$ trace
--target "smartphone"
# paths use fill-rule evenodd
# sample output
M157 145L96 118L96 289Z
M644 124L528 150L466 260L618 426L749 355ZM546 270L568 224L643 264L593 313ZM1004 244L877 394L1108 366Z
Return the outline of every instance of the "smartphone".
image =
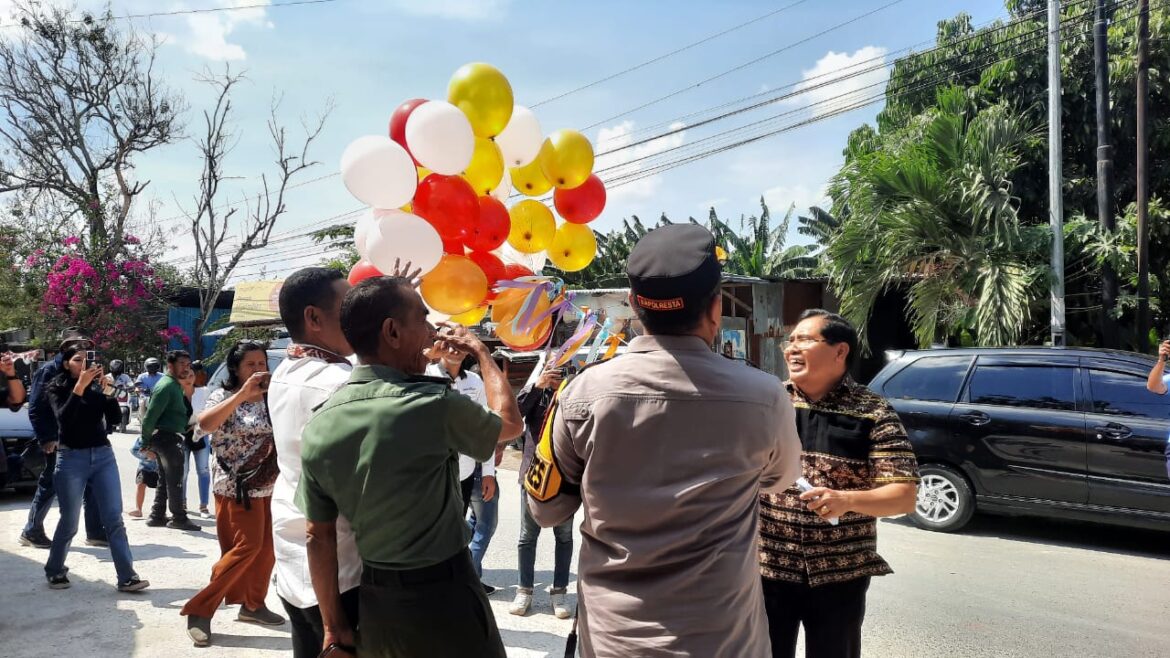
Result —
M99 352L94 350L87 350L86 353L86 358L88 366L100 365L99 358Z

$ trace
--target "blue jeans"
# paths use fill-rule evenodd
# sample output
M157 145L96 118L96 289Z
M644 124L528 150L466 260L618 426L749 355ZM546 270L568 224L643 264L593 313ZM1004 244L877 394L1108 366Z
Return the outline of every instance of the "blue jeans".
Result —
M531 590L534 586L534 573L537 542L541 529L532 517L528 509L526 492L522 489L520 498L521 512L521 529L518 544L519 587ZM554 555L555 559L553 589L562 589L568 586L570 564L573 551L572 518L553 528L555 544Z
M31 504L27 522L22 533L31 537L45 535L44 521L56 495L54 484L54 476L57 457L57 452L45 454L46 462L45 468L38 479L37 488ZM87 539L105 540L106 536L102 526L99 510L91 487L87 486L84 493L84 516Z
M210 438L206 438L204 449L193 452L187 448L186 443L183 444L183 456L184 460L182 484L182 493L184 504L187 500L187 481L190 469L190 458L193 454L198 480L200 508L206 508L209 502L210 476L209 464Z
M85 449L59 448L54 481L59 502L61 517L54 535L45 571L49 577L65 572L65 559L72 540L77 532L83 491L90 486L97 501L119 582L125 582L135 575L127 534L122 518L122 496L118 470L112 447Z
M473 477L473 481L471 501L471 512L468 522L473 532L473 536L470 546L471 555L476 574L482 578L482 562L497 526L499 494L498 485L495 496L488 502L483 502L482 489L482 466L477 464Z

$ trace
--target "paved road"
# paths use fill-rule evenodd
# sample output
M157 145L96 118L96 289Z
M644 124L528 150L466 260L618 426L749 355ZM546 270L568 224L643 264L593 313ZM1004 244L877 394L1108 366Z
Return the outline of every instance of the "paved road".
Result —
M866 657L1065 656L1170 656L1170 534L1021 519L979 518L969 533L948 535L920 531L897 519L880 524L880 549L898 573L872 582L865 636ZM0 494L0 567L5 589L0 595L0 658L99 656L185 657L287 656L287 628L266 629L234 622L235 610L224 610L213 622L214 651L195 650L187 639L177 609L205 583L218 552L211 521L197 521L207 529L199 536L127 521L139 572L153 584L140 595L117 594L112 588L113 570L107 550L76 545L70 556L72 590L47 590L41 569L47 552L19 546L16 541L27 510L28 494ZM523 619L506 613L516 579L514 546L519 527L518 487L514 471L503 471L500 525L485 564L485 581L509 588L491 598L509 655L517 658L560 657L571 623L553 618L543 591L537 595L535 611ZM133 501L134 460L129 456L130 435L115 436L126 501ZM546 587L552 576L551 532L542 534L537 566L538 589ZM55 527L56 511L49 516L48 528ZM268 605L281 609L273 592Z

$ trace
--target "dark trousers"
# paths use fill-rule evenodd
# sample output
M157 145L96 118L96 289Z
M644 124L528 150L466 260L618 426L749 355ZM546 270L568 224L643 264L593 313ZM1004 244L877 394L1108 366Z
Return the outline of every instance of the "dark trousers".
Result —
M861 631L865 613L865 600L870 578L864 577L852 581L811 587L807 584L799 584L763 579L763 586L773 658L795 658L798 630L804 625L806 658L861 658Z
M368 658L506 658L502 640L489 603L475 571L468 551L464 549L451 558L433 566L410 570L389 570L364 567L361 581L358 643L360 656Z
M49 510L56 496L54 477L56 469L57 452L45 454L45 467L38 479L37 488L31 504L27 522L23 530L24 534L33 537L46 534L43 524ZM100 511L91 486L86 484L83 495L84 507L84 520L87 539L106 540L106 534L101 521Z
M174 521L180 523L188 521L182 490L182 481L185 462L181 435L159 432L154 435L150 442L150 449L158 455L159 480L150 518L156 520L165 519L168 503Z
M316 658L321 652L324 642L324 627L319 605L303 609L298 608L281 598L291 626L291 634L294 658ZM344 613L352 628L357 628L359 609L359 588L354 588L340 595Z

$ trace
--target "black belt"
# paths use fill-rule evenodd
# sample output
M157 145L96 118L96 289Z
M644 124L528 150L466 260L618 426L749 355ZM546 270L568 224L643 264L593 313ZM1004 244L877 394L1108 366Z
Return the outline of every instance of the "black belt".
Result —
M465 577L475 578L469 551L465 548L451 557L439 563L430 566L413 569L399 570L374 567L368 564L363 564L362 579L363 584L405 587L427 583L453 581Z

